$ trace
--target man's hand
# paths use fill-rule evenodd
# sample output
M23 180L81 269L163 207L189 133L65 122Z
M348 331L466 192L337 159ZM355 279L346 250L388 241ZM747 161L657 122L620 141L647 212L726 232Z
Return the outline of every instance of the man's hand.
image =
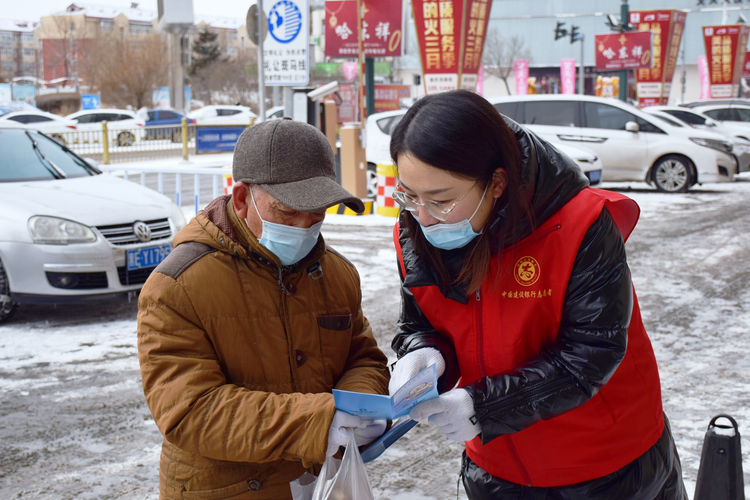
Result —
M349 414L340 410L336 410L329 431L328 444L326 456L331 456L335 454L341 446L346 446L348 437L347 431L352 429L357 446L362 446L370 443L382 435L386 428L386 420L364 420L357 416Z
M439 350L431 347L425 347L408 353L396 362L389 384L389 393L392 395L409 380L417 374L429 366L435 364L438 379L445 372L445 361Z
M473 399L467 391L461 388L457 388L447 392L434 399L426 401L415 406L410 413L411 418L420 422L427 419L429 423L437 426L449 439L460 442L470 441L480 433L482 427L477 423L472 423L471 419L475 414Z

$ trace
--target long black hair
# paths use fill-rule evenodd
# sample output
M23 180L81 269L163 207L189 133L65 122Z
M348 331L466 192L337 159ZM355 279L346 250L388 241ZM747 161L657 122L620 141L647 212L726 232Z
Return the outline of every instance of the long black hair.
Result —
M442 252L428 243L414 217L401 218L414 244L415 252L428 263L438 277L442 288L452 284L462 284L469 293L478 289L488 273L493 249L498 250L500 242L505 241L508 234L519 228L524 217L531 218L530 197L522 185L522 161L518 143L514 134L497 110L486 100L474 92L462 89L423 97L413 105L394 129L390 146L391 158L397 164L400 155L412 156L433 167L447 171L458 177L478 181L482 189L490 182L496 169L501 168L507 173L508 183L504 193L494 206L485 227L497 218L498 212L503 211L504 219L500 232L482 231L466 257L458 275L452 277L444 265Z

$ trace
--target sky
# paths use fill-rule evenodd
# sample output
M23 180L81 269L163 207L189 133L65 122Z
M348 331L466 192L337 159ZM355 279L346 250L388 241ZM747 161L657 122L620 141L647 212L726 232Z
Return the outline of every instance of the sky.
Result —
M5 1L0 14L0 18L16 20L38 21L40 17L64 10L70 3L76 3L75 0L28 0L26 1ZM256 3L252 0L193 0L194 13L215 16L223 16L244 19L251 4ZM129 6L132 0L84 0L80 3L120 6ZM140 7L157 11L157 0L136 0Z

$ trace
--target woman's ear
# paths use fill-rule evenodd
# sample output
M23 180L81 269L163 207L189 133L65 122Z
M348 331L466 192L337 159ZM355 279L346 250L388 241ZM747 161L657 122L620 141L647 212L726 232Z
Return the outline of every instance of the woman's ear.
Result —
M506 188L508 183L508 179L507 172L502 168L497 168L493 174L492 183L493 183L492 187L493 189L492 196L497 199L501 197L504 192Z

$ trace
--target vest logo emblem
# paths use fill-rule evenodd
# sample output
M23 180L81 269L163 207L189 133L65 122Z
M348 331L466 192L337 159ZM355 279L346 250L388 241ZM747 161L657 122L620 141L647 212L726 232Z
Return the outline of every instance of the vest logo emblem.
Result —
M514 273L515 278L518 283L523 286L532 286L537 282L540 276L540 267L538 262L531 256L525 256L518 260L515 266Z

